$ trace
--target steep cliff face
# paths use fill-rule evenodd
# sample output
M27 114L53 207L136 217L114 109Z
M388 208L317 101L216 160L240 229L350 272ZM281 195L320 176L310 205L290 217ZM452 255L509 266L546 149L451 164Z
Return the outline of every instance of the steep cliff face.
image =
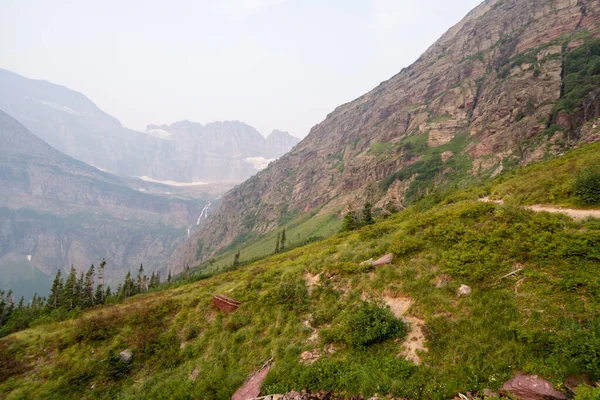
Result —
M19 121L32 132L60 151L82 161L117 174L132 176L147 176L157 180L187 182L204 181L214 183L241 182L259 170L249 157L265 157L266 146L265 139L253 128L241 122L220 122L204 125L183 121L167 126L149 125L146 133L125 129L119 121L99 109L95 104L82 94L49 82L28 79L12 72L0 69L0 108ZM290 150L297 141L288 142L280 141L276 147L268 147L269 158L277 158Z
M245 232L261 233L274 228L282 212L307 212L327 203L323 212L339 211L349 203L358 205L370 198L380 206L390 201L407 203L441 185L475 176L498 174L505 168L541 159L546 153L558 153L582 140L581 124L599 114L599 83L594 65L585 63L599 55L600 2L588 0L488 0L479 6L445 34L412 65L363 96L336 109L290 152L265 170L228 193L203 230L181 247L173 260L174 265L195 262L197 244L201 242L205 250L201 258L207 257Z
M109 267L106 274L108 280L120 278L126 271L142 262L150 269L164 268L166 260L177 246L187 238L187 228L197 223L198 216L208 200L177 200L161 196L147 194L131 188L129 181L98 170L57 151L28 131L17 121L0 111L0 250L0 287L9 286L26 294L31 280L41 272L47 275L74 265L79 269L88 268L90 264L106 257Z
M178 167L179 173L186 181L203 180L211 182L241 182L265 167L265 161L277 158L289 151L299 140L286 133L281 132L274 138L266 139L254 128L242 122L237 121L215 122L204 125L188 121L182 121L169 125L148 125L147 133L168 141L168 159L174 160ZM163 176L160 170L152 170L151 175L156 176ZM159 159L155 165L160 165Z

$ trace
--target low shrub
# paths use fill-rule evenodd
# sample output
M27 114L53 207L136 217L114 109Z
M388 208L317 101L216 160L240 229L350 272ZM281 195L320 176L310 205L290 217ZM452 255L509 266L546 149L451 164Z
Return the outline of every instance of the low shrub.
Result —
M326 342L343 342L351 348L356 348L363 349L376 343L379 343L391 338L400 338L405 336L407 332L406 326L402 320L395 318L391 310L376 303L371 303L362 301L343 312L335 325L332 329L323 330L323 337Z
M577 197L582 203L590 205L600 205L600 167L592 167L581 172L575 181L573 189Z

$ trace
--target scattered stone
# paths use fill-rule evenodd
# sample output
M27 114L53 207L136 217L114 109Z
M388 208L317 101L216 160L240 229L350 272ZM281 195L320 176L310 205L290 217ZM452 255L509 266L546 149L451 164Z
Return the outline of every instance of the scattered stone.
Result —
M189 378L190 381L195 382L200 372L200 371L199 367L195 367L195 368L190 375Z
M127 349L119 353L119 356L121 360L128 364L130 364L132 361L133 355L131 350Z
M498 393L491 390L492 389L487 388L482 391L485 398L498 398L500 397Z
M441 288L446 286L452 279L449 275L443 274L441 274L436 278L435 285L436 288Z
M318 349L314 349L313 351L306 351L301 354L301 357L302 363L307 364L311 364L315 362L319 359L321 355Z
M457 292L457 294L459 297L468 296L472 293L472 290L469 286L462 284L459 288Z
M213 304L218 308L223 311L229 313L234 312L239 307L241 303L236 300L230 298L222 295L215 295L212 299Z
M393 260L393 254L387 254L375 261L373 261L371 265L374 267L382 266L384 265L391 264Z
M567 400L568 398L565 394L555 389L551 383L534 375L530 375L518 374L503 385L499 392L503 396L507 396L511 395L516 397L521 400Z

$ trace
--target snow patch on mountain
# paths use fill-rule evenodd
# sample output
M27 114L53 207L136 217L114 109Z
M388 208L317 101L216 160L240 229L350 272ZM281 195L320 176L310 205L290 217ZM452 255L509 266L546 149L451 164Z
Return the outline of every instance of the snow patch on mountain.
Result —
M150 135L151 136L166 140L173 140L173 134L163 129L157 128L153 129L150 129L146 130L146 134Z
M252 165L255 169L260 170L267 168L270 163L276 160L275 158L268 159L264 157L249 157L244 159L244 160Z
M154 179L150 177L146 176L139 176L141 177L136 177L144 181L161 184L170 186L183 187L206 185L209 183L199 181L193 182L179 182L167 180L163 181Z

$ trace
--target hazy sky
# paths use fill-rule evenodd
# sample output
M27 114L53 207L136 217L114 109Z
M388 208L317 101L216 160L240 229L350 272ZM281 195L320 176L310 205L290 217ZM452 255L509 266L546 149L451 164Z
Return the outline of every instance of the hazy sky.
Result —
M359 96L395 74L418 58L439 36L476 6L481 0L167 0L0 0L0 66L30 78L47 80L81 92L129 128L144 130L147 124L163 124L185 119L204 123L217 120L241 120L255 127L265 135L274 129L286 130L302 138L334 108Z

